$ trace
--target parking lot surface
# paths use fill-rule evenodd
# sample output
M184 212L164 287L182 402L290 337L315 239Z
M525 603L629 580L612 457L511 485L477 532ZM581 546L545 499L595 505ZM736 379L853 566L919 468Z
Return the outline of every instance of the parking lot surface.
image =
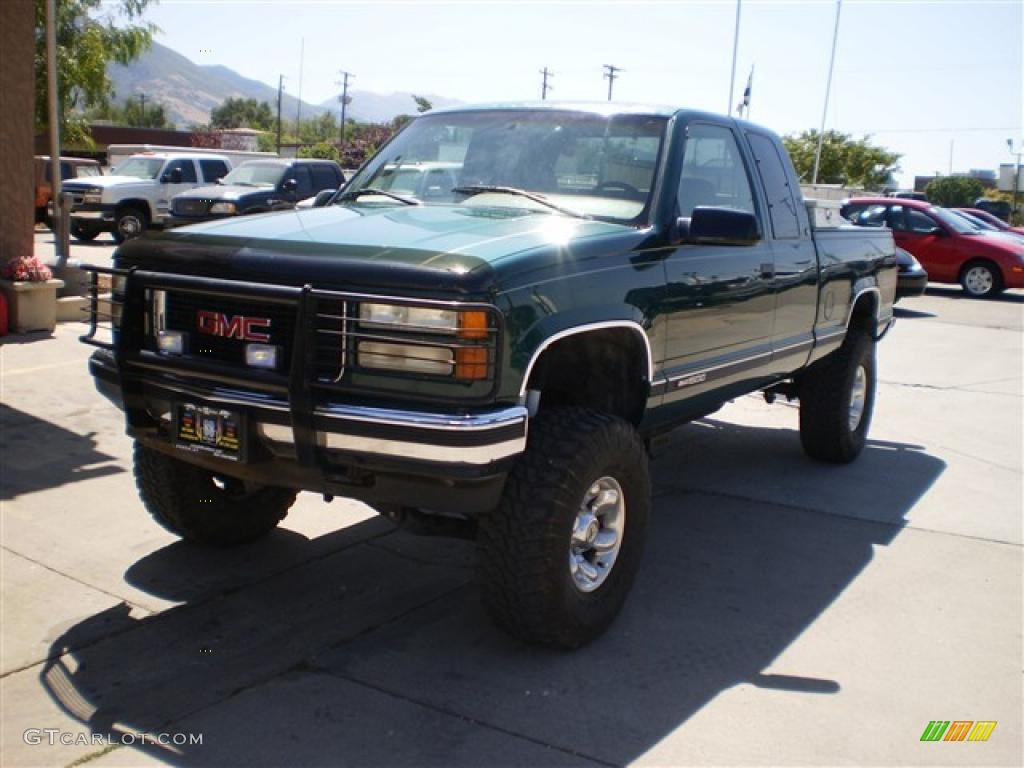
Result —
M9 336L2 340L2 541L2 765L174 765L1020 765L1022 761L1022 353L1024 294L1012 291L994 302L963 299L958 288L937 287L898 306L898 323L879 348L879 392L869 446L855 464L839 467L814 464L799 449L796 405L746 397L677 432L653 461L654 511L645 563L624 612L606 636L574 654L524 648L491 627L478 605L472 544L399 532L361 504L303 494L280 529L260 543L229 551L200 550L179 542L149 519L137 498L120 414L94 391L76 325L61 325L54 336ZM997 721L987 742L921 742L932 720ZM72 255L105 264L112 249L104 237Z

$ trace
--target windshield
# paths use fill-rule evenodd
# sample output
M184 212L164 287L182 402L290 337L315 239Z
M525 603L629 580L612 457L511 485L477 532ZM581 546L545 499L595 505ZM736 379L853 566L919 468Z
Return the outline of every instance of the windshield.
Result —
M553 209L523 195L509 194L509 189L529 192L565 209L609 221L638 225L645 218L665 137L667 118L644 115L600 115L570 111L540 110L495 110L447 113L419 117L378 154L347 186L344 198L360 205L394 205L402 203L370 194L353 197L360 189L371 188L400 193L426 204L463 204L469 206L510 207L550 213Z
M121 176L129 176L141 179L155 179L163 165L165 161L161 158L141 157L131 157L120 164L113 169L112 175Z
M976 228L983 231L999 231L998 228L974 215L964 211L956 210L951 212L963 219Z
M935 218L958 233L967 235L978 234L982 231L967 219L945 209L937 207L932 207L927 211Z
M272 163L246 162L230 172L220 180L222 184L229 185L233 184L240 185L263 186L272 187L277 185L286 170L286 166L280 164Z

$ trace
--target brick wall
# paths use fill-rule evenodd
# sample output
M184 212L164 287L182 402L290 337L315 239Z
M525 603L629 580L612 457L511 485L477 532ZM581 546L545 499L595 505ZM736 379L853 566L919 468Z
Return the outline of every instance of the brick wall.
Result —
M0 264L17 255L31 255L33 248L34 208L34 176L33 153L34 115L34 0L0 0Z

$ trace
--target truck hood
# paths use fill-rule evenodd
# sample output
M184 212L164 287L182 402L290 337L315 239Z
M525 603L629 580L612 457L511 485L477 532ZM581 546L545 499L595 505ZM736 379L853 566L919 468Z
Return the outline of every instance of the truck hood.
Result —
M222 185L214 184L191 189L175 196L176 198L191 199L236 201L244 196L256 194L275 194L275 188L268 186Z
M67 181L64 186L71 189L81 189L93 187L104 189L134 184L149 186L158 183L154 180L145 180L130 176L99 176L95 177L91 177L86 180Z
M243 279L268 280L290 284L385 286L427 291L482 292L493 288L497 276L537 260L550 264L559 252L581 253L597 242L606 242L617 250L632 247L643 235L631 227L522 209L462 205L362 207L332 206L227 219L193 225L129 241L119 250L119 263Z

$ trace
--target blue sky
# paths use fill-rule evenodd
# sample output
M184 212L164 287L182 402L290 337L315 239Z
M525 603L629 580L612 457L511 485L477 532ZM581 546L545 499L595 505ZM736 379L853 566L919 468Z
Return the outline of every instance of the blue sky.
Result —
M285 74L288 92L298 92L300 44L304 37L303 100L317 103L337 94L338 69L355 73L353 88L379 92L433 93L469 102L539 98L542 67L554 71L552 99L603 100L608 96L602 66L611 63L624 69L614 89L614 100L674 104L721 112L727 110L736 0L632 0L628 2L585 2L472 0L347 2L343 0L163 0L146 13L162 30L156 39L201 64L221 64L276 87L278 74ZM871 134L876 143L903 154L901 180L908 186L914 175L949 171L951 142L954 172L1011 162L1005 139L1024 142L1024 2L1020 0L843 0L828 127L858 135ZM750 118L784 134L820 125L836 4L834 0L743 0L734 103L755 67Z

